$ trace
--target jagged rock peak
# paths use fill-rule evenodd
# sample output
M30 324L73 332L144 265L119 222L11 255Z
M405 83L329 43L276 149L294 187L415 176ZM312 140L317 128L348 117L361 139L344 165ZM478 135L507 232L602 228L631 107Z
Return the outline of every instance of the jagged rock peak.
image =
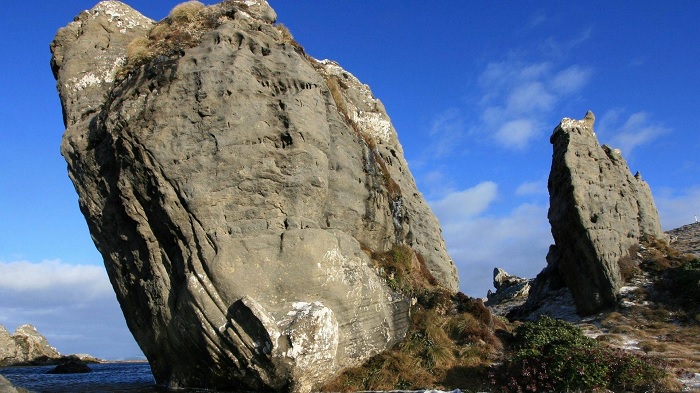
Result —
M512 310L522 305L527 299L530 289L530 284L531 280L512 275L500 268L494 268L493 275L493 282L496 292L488 291L486 305L495 315L505 316Z
M552 166L549 178L550 206L548 215L555 243L551 248L547 257L548 266L534 283L528 305L532 307L546 291L542 287L565 285L570 289L580 314L589 314L615 303L621 283L618 261L628 254L629 247L638 243L643 236L666 237L661 229L657 211L648 185L641 179L641 175L633 176L619 150L599 143L593 128L595 117L590 110L582 120L563 119L555 129L550 139L553 146Z
M52 46L54 70L66 120L61 149L96 246L101 254L129 327L149 361L157 382L172 387L191 387L310 391L345 367L356 365L402 340L409 325L409 296L392 289L379 255L400 247L412 264L431 274L436 284L455 292L458 286L456 268L447 253L438 222L415 185L390 118L369 88L334 62L311 59L283 26L273 24L277 16L265 1L228 1L208 7L190 2L156 24L145 17L123 29L124 21L92 9L58 32Z
M26 324L18 327L12 335L6 330L4 326L0 325L0 366L6 366L22 364L26 364L37 360L46 361L59 358L61 355L56 349L50 345L45 337L37 331L36 327Z

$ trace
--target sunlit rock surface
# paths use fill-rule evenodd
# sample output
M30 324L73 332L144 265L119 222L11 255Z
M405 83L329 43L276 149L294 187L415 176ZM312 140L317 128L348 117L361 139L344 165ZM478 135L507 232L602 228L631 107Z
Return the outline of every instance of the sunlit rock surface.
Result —
M61 147L94 241L102 256L128 325L152 366L156 380L171 387L203 387L309 391L346 366L356 365L402 339L408 326L408 299L393 292L379 275L369 251L386 251L398 244L407 244L420 254L440 285L456 292L458 281L455 266L447 254L438 223L414 183L396 133L380 101L373 96L369 88L333 61L316 61L274 24L275 13L264 0L228 1L214 7L217 17L206 19L211 27L196 45L150 59L124 73L128 43L147 37L155 23L118 1L102 2L59 31L52 45L52 64L63 106L66 128Z

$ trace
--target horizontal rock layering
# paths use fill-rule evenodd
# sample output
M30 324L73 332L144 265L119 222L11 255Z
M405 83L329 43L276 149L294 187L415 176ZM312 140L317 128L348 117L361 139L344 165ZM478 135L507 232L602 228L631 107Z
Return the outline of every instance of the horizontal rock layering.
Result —
M393 127L383 107L367 87L333 61L314 61L281 28L274 26L275 13L264 0L227 1L201 11L217 17L205 19L211 25L198 42L132 65L126 50L130 43L154 39L157 24L120 2L104 1L59 31L52 45L52 64L67 124L61 147L94 241L103 258L129 327L150 362L157 381L173 387L243 387L248 389L309 391L346 366L356 365L400 340L408 327L408 299L392 291L378 274L370 251L384 252L399 244L409 245L424 258L427 267L441 285L455 292L458 285L456 270L445 249L439 224L415 185ZM165 37L182 37L182 30Z

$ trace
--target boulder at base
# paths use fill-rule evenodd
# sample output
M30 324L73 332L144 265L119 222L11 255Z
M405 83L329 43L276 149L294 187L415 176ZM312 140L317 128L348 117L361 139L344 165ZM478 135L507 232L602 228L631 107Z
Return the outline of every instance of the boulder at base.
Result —
M87 373L92 372L92 369L83 361L78 357L74 355L62 358L55 367L47 372L47 374L64 374Z

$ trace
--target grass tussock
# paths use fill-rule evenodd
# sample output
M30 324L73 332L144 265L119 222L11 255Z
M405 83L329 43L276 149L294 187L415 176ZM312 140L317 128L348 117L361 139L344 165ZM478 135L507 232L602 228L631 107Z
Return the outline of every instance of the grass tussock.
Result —
M171 21L175 23L182 23L180 24L189 23L195 21L199 12L206 7L204 4L198 1L189 1L176 5L171 11L168 16Z
M127 50L127 62L117 76L123 78L138 67L162 56L170 57L182 55L186 49L199 45L204 34L219 26L227 18L233 18L238 11L245 11L247 7L245 3L228 0L216 5L206 6L198 1L188 1L177 5L172 9L167 17L157 23L149 32L147 36L134 39Z
M503 347L495 332L506 328L505 323L495 319L481 301L468 297L462 293L454 294L440 287L425 266L425 262L408 246L396 246L386 253L372 253L372 257L379 272L387 281L392 289L415 300L411 312L411 326L404 340L391 349L373 357L361 366L347 369L324 386L320 390L344 392L370 390L454 388L483 388L487 380L487 369L499 357Z
M438 283L434 276L430 273L422 256L406 245L395 245L392 249L386 252L369 252L371 258L378 272L386 281L390 288L408 297L414 297L425 296L437 287Z
M280 23L278 23L275 27L281 35L282 37L282 42L286 44L290 44L294 46L299 46L298 42L296 41L290 31L284 24Z
M628 282L634 277L640 274L642 271L637 260L637 255L640 251L640 247L637 243L629 248L628 254L624 256L618 260L618 264L621 277L623 282Z

